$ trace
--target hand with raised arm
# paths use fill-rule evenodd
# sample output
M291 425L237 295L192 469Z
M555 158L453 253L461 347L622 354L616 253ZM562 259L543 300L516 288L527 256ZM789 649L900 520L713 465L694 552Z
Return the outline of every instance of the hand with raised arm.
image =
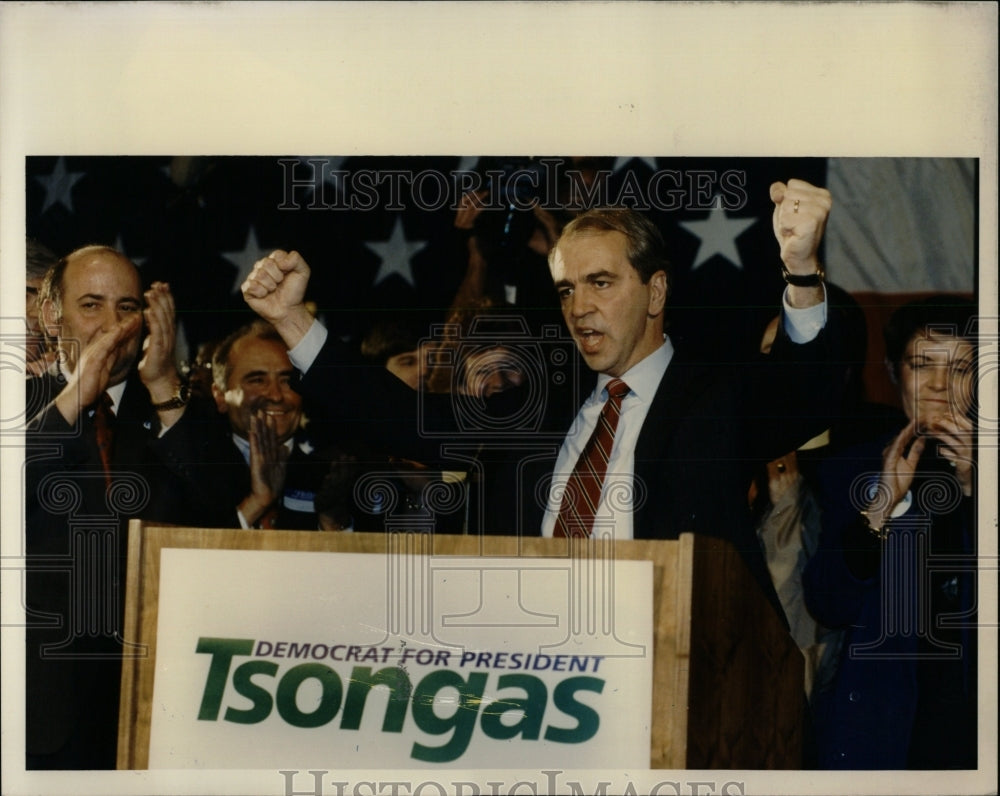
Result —
M247 305L260 316L274 325L289 349L295 348L315 320L305 304L304 298L310 274L309 266L298 252L277 250L256 263L251 273L240 287Z
M832 197L829 191L799 179L791 179L788 183L776 182L770 186L770 196L775 206L772 218L774 233L779 244L781 259L787 272L794 277L808 277L822 273L818 252L832 204ZM791 306L803 308L821 303L825 297L820 283L813 286L796 286L790 282L788 297Z

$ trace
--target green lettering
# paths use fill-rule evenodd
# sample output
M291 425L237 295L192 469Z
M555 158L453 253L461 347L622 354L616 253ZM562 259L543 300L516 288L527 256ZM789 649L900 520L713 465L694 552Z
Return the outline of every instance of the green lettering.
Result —
M279 682L275 700L279 714L285 721L293 726L307 728L321 726L332 720L340 706L343 693L343 688L339 677L329 666L316 663L308 663L295 666L288 670ZM318 705L312 713L304 713L299 709L296 698L300 685L308 679L317 679L321 687L321 697Z
M482 695L486 685L488 675L484 673L471 673L467 682L458 673L448 670L438 670L425 676L414 690L412 710L414 720L420 729L432 735L440 735L454 729L454 733L448 742L438 747L429 747L415 742L411 751L412 758L429 762L449 762L461 756L467 748L477 717ZM434 710L435 699L440 689L454 687L459 693L459 702L453 714L447 717L438 716Z
M381 669L373 675L371 667L353 667L342 716L341 729L359 730L367 696L373 687L383 685L389 688L390 696L382 726L382 732L401 732L403 727L412 688L411 682L406 672L398 667L389 667Z
M581 743L593 737L599 729L600 715L590 707L574 700L575 691L581 690L602 693L605 681L601 679L592 677L575 677L564 680L557 685L553 692L553 703L561 711L577 720L576 727L569 729L550 726L546 729L544 739L562 743Z
M231 660L234 655L249 655L253 648L253 640L200 637L195 652L202 654L211 654L212 658L198 715L199 720L213 721L217 720L228 677Z
M254 705L250 708L244 710L228 707L224 715L224 719L229 722L245 724L253 724L264 720L270 715L273 703L270 692L252 682L251 678L256 674L262 674L273 678L278 670L278 664L272 661L260 660L251 660L242 664L233 671L233 686L236 692L250 700Z
M486 735L494 739L505 740L520 735L526 740L538 740L547 702L547 689L543 681L531 675L521 674L508 674L498 677L498 689L511 688L521 688L525 693L525 698L499 697L484 708L481 720L481 728ZM514 724L503 723L503 716L508 713L521 713L521 719Z

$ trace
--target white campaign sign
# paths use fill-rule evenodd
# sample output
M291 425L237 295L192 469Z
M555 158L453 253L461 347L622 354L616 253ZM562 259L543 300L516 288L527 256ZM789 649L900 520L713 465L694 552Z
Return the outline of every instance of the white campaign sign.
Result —
M648 769L652 678L652 563L579 559L480 558L300 552L164 549L161 558L157 652L151 726L149 768L414 768L418 767L503 768L538 767Z

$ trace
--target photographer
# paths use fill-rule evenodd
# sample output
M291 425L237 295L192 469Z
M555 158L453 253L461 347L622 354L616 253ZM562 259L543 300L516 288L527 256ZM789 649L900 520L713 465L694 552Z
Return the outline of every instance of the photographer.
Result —
M559 196L545 196L549 177L537 159L483 158L479 170L484 189L465 193L461 198L454 222L455 228L468 236L466 241L468 260L465 274L452 305L452 310L463 310L485 299L498 306L506 306L523 314L532 325L562 322L556 310L558 302L547 267L547 258L564 225L573 215L571 208L579 206L572 199L572 181L567 179L564 172L559 174ZM591 171L582 171L584 181Z

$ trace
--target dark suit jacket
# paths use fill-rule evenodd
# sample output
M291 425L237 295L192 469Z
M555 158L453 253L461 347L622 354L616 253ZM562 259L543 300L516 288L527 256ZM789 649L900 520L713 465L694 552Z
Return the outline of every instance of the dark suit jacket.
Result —
M839 317L830 307L827 326L811 344L795 345L781 332L770 355L740 368L690 362L678 351L665 373L640 433L635 454L635 477L643 489L633 513L635 538L674 539L688 531L722 537L739 549L766 594L778 605L749 512L746 496L754 465L781 456L828 427L839 406L844 380ZM441 451L477 439L475 429L462 428L461 404L447 396L423 396L418 410L415 394L381 369L359 367L339 342L330 339L301 381L300 390L335 402L337 415L358 420L354 425L387 444L410 449L430 460L446 458ZM519 437L504 449L492 440L472 466L487 465L484 519L491 524L473 531L538 535L547 491L562 434L569 428L578 405L564 399L575 385L546 381L543 389L511 389L482 404L484 413L516 418L514 407L544 400L546 412L563 414L544 417L543 430L560 429L546 450ZM455 429L452 438L419 433L421 428Z
M794 345L782 334L769 355L738 368L694 363L678 351L663 377L639 436L635 453L635 479L643 484L644 501L635 509L633 521L635 538L674 539L686 531L714 536L730 541L741 553L758 582L771 594L771 582L748 509L747 492L754 467L787 453L828 427L839 401L842 379L829 328L809 345Z
M49 374L27 380L28 407L37 410L25 430L25 538L27 581L26 742L29 767L86 768L114 768L116 755L120 660L124 645L121 635L128 520L133 517L181 524L188 520L175 482L159 458L158 422L145 387L134 374L128 380L114 423L115 442L112 455L113 487L107 492L90 413L84 412L72 428L50 403L66 384L60 375ZM183 427L183 417L163 438Z
M818 550L807 566L803 578L804 597L811 612L824 625L847 629L834 682L813 696L818 766L833 769L976 768L976 594L974 574L968 570L976 561L975 499L963 497L953 473L927 447L910 490L914 500L907 511L891 524L890 539L883 545L864 526L857 509L864 496L863 486L878 478L883 450L892 436L849 448L824 461L819 471L823 522Z
M160 447L163 459L174 475L182 482L186 500L201 527L240 528L236 506L250 493L250 469L233 440L227 420L207 403L191 405L191 421L181 434L174 435ZM328 465L321 452L323 444L301 431L295 436L287 467L285 489L279 504L275 528L294 530L316 530L318 526L316 514L312 504Z

